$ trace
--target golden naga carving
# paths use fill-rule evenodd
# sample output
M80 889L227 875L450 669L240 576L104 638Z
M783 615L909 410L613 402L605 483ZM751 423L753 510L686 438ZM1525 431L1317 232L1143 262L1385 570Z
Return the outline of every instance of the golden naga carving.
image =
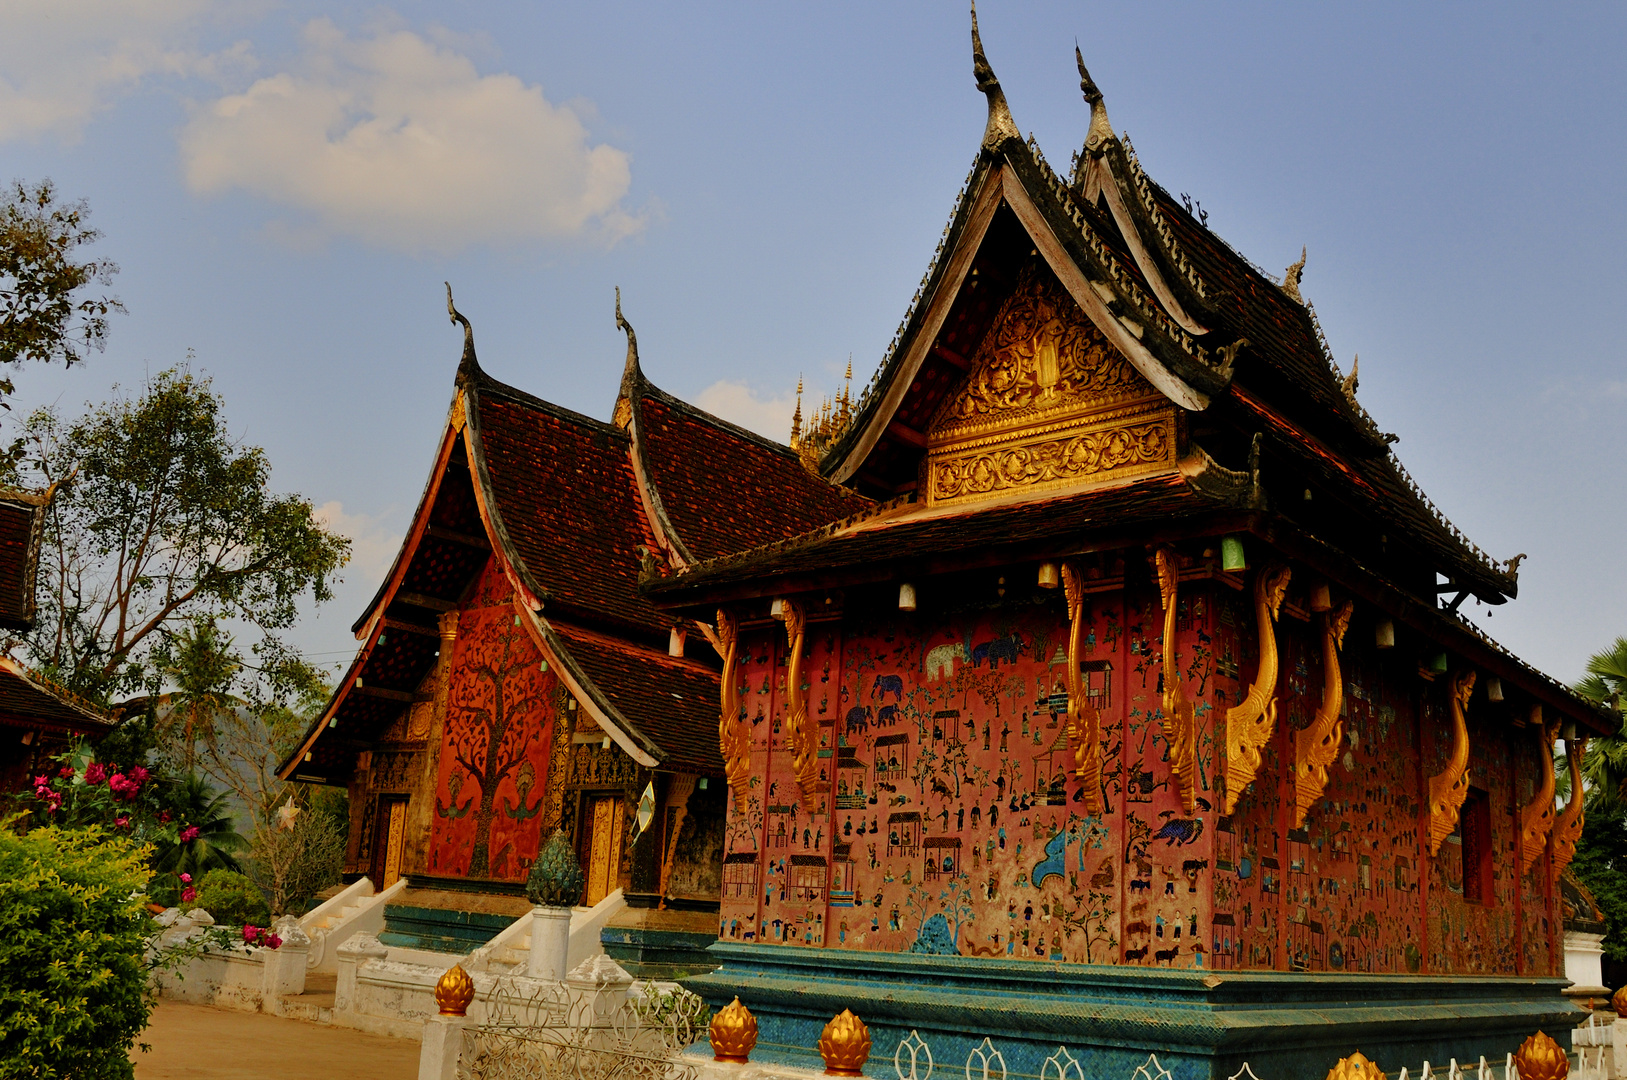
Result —
M1196 747L1197 735L1194 705L1186 699L1175 647L1178 588L1178 558L1173 549L1165 547L1155 551L1155 563L1164 612L1162 656L1163 684L1162 706L1163 710L1162 730L1167 744L1171 773L1187 814L1195 812L1196 786Z
M1339 651L1353 611L1353 603L1347 600L1339 609L1323 614L1322 635L1324 667L1324 686L1322 702L1311 725L1295 733L1296 767L1296 793L1292 827L1301 828L1310 809L1326 789L1329 766L1335 761L1342 738L1343 686L1339 660Z
M1263 749L1273 736L1276 720L1276 690L1278 659L1274 627L1291 575L1290 568L1279 565L1262 569L1255 577L1253 593L1259 643L1259 662L1255 678L1244 701L1228 710L1226 716L1226 760L1223 814L1233 814L1238 800L1255 778L1260 767Z
M1061 570L1070 627L1067 650L1068 736L1074 759L1074 771L1082 786L1083 811L1087 815L1101 815L1103 808L1101 774L1101 746L1098 709L1086 696L1081 669L1084 632L1083 595L1078 571L1072 563L1063 563Z
M1452 685L1451 702L1453 739L1447 763L1443 771L1429 778L1429 851L1431 856L1436 855L1441 844L1456 826L1468 788L1469 741L1466 722L1466 710L1476 679L1475 671L1466 669L1455 674Z
M1555 820L1552 745L1556 733L1554 725L1543 724L1541 705L1533 706L1529 724L1538 730L1540 762L1539 771L1540 779L1532 801L1521 810L1521 874L1528 872L1533 862L1546 848L1548 837L1554 826Z
M1563 873L1573 859L1576 845L1582 833L1584 822L1584 808L1582 768L1586 750L1587 740L1583 738L1578 740L1566 739L1566 753L1570 782L1570 794L1566 805L1556 820L1553 833L1554 841L1553 869L1556 878Z
M791 750L793 771L803 795L810 799L827 789L819 774L817 738L808 721L806 698L802 690L803 656L805 641L806 616L803 607L792 599L783 599L781 603L789 649L787 680L788 709L785 729L788 745Z
M716 629L700 624L703 633L722 659L719 741L720 754L724 762L726 779L734 795L737 810L745 810L750 787L751 724L741 717L738 681L738 630L736 620L724 609L718 609Z
M1347 1058L1341 1059L1329 1073L1326 1080L1387 1080L1386 1076L1376 1064L1358 1051Z

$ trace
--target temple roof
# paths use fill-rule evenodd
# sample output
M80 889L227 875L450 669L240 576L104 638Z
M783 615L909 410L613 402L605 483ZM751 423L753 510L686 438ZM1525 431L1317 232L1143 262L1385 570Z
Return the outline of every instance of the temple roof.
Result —
M46 728L62 731L102 734L116 725L116 717L28 669L9 657L0 657L0 724L17 727Z
M1085 145L1067 179L1052 169L1034 141L1020 139L1007 102L975 32L973 74L989 101L989 125L923 283L847 427L824 446L819 468L828 477L880 498L913 489L917 463L924 452L923 424L963 377L970 347L986 329L987 307L969 300L1001 285L1017 260L1042 259L1089 318L1150 383L1194 418L1195 438L1218 458L1235 467L1254 432L1263 432L1267 488L1276 480L1284 504L1311 480L1331 485L1323 495L1346 501L1374 535L1364 541L1431 564L1412 588L1432 595L1437 571L1460 593L1498 604L1515 595L1518 580L1511 566L1490 557L1462 535L1408 477L1384 435L1355 399L1355 387L1331 357L1313 309L1298 293L1297 272L1280 284L1250 263L1144 173L1128 140L1112 131L1100 93L1080 60L1081 86L1092 113Z
M810 472L792 449L731 424L656 388L642 375L634 347L623 384L634 464L651 524L670 564L680 567L790 537L872 506L872 500Z
M35 589L40 536L52 492L36 492L10 488L0 488L0 628L25 631L33 627L35 612Z

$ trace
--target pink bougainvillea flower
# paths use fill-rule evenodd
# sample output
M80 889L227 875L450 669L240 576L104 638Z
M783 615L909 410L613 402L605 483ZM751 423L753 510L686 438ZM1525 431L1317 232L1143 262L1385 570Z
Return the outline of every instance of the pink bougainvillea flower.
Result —
M266 933L263 938L263 943L266 947L274 950L280 947L282 940L279 935L272 933Z
M193 880L192 876L188 873L181 873L178 878L185 884L191 884Z
M172 820L172 816L170 810L164 810L159 813L158 819L160 823L168 823Z
M181 901L184 903L190 903L194 901L196 897L196 888L189 886L181 892Z
M74 771L71 765L64 765L59 769L58 776L64 778L71 776Z
M85 784L92 786L100 785L106 780L107 772L104 766L97 762L92 762L86 768L84 776Z
M138 765L129 769L126 774L130 781L138 785L145 784L151 774L143 767Z
M128 815L120 815L115 818L114 824L116 828L123 829L128 829L130 826L130 819Z
M34 778L33 783L36 788L43 787L48 787L50 783L50 777L42 775Z
M187 826L180 831L179 840L182 843L189 843L195 840L199 834L199 829L194 826Z
M245 942L252 943L259 934L259 929L251 924L243 924L242 932Z

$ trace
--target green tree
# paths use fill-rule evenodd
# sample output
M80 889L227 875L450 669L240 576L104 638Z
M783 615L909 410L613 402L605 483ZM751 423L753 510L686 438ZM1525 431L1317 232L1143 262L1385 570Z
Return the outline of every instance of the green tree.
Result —
M247 848L248 842L236 831L227 793L214 791L202 777L193 774L186 777L169 793L167 803L178 829L175 841L161 841L152 864L155 871L177 874L187 873L197 876L208 870L219 868L234 871L242 869L234 854Z
M124 309L116 298L88 295L85 290L94 283L109 285L118 267L107 259L78 261L78 249L98 239L100 233L87 225L89 210L85 202L59 203L53 184L48 180L31 187L16 181L0 195L0 364L14 366L26 361L52 362L60 360L69 366L85 358L87 351L103 349L108 331L107 316ZM0 401L14 390L9 378L0 380Z
M0 828L0 1078L132 1077L133 1069L127 1054L151 1013L143 940L151 928L142 906L146 850L127 838L96 827L73 829L42 827L21 836Z
M262 637L252 648L274 658L288 656L274 635L294 623L301 600L327 601L335 575L348 559L349 541L319 524L307 499L269 491L269 464L262 449L234 442L225 426L222 401L206 379L175 368L157 374L137 395L120 395L70 422L53 407L31 413L12 449L10 482L31 486L58 485L44 525L38 626L26 641L32 662L72 689L102 703L143 690L152 696L168 681L194 705L220 678L218 664L242 663L241 652L210 640L200 627L229 620L257 629Z
M1589 742L1583 765L1584 782L1588 791L1589 809L1596 805L1614 804L1627 796L1627 729L1623 728L1623 705L1627 700L1627 637L1618 637L1611 647L1590 657L1586 666L1586 675L1573 687L1578 694L1604 707L1616 716L1617 731L1609 736L1592 738Z

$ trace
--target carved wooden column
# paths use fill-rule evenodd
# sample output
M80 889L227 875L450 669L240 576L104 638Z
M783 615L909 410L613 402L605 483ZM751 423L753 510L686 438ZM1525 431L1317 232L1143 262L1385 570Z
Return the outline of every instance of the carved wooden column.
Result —
M439 650L434 671L434 703L419 770L409 803L406 846L403 856L403 875L428 872L428 850L448 705L449 683L454 646L458 635L459 611L454 609L439 615Z
M1295 803L1292 827L1301 828L1310 809L1326 789L1329 767L1336 759L1342 738L1343 689L1339 658L1339 651L1353 611L1353 604L1348 601L1337 610L1323 613L1321 619L1324 671L1324 688L1322 700L1311 725L1295 733Z
M1257 571L1253 588L1253 598L1257 621L1259 661L1255 678L1244 701L1228 710L1226 717L1226 759L1223 814L1234 813L1238 799L1256 777L1261 763L1262 751L1274 733L1276 718L1276 690L1278 659L1274 627L1291 575L1289 567L1279 565Z
M1172 778L1186 814L1195 813L1196 785L1196 724L1194 706L1185 697L1175 642L1179 567L1178 556L1172 548L1162 547L1155 552L1155 563L1164 612L1162 648L1163 691L1162 700L1163 711L1162 730L1167 744Z
M1085 694L1081 669L1084 631L1083 595L1078 571L1072 563L1064 563L1061 568L1069 623L1066 672L1068 696L1067 732L1074 759L1074 772L1082 787L1082 807L1086 815L1100 815L1103 811L1101 765L1102 756L1098 710Z
M1442 842L1456 827L1468 788L1469 739L1466 724L1466 708L1476 680L1475 671L1466 669L1455 674L1452 682L1451 705L1453 740L1447 763L1441 772L1430 777L1428 782L1429 852L1432 857L1436 855Z

